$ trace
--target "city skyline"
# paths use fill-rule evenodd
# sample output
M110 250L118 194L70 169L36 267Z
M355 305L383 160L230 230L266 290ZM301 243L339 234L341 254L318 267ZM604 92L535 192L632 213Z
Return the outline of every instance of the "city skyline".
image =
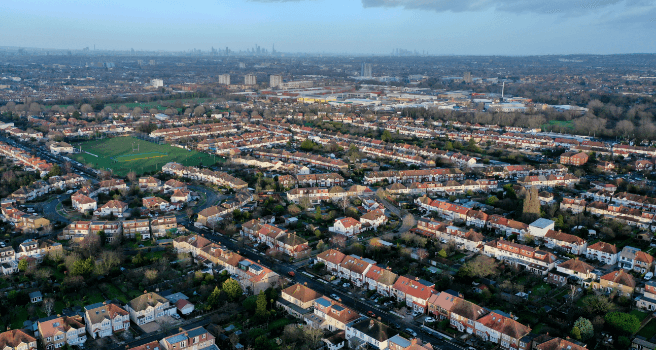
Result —
M273 44L278 52L292 53L389 55L396 48L429 55L516 55L648 53L656 51L656 42L649 33L655 24L656 5L641 1L584 2L575 4L559 1L542 4L519 0L504 0L477 2L466 1L455 4L443 1L372 0L354 1L343 0L257 1L196 1L192 7L187 4L165 4L148 1L135 3L119 0L110 4L96 4L90 1L65 0L54 4L37 0L6 4L1 28L6 35L0 46L26 47L77 50L95 46L97 50L136 50L176 52L197 49L204 51L228 47L235 51L245 51L257 44L271 52Z

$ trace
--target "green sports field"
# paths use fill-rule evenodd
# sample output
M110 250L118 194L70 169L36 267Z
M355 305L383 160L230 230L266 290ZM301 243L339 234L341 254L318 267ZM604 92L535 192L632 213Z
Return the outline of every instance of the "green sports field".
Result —
M216 162L224 162L223 158L214 156L199 152L186 150L168 145L159 145L132 137L118 137L79 143L74 146L82 149L82 153L75 154L71 157L81 163L100 170L112 169L116 176L126 176L128 172L133 171L139 175L148 172L160 170L163 165L169 162L177 162L187 166L212 165Z

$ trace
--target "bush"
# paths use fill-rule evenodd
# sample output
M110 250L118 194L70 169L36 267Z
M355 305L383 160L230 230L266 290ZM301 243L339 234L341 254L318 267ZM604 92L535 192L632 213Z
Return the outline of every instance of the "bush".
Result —
M618 312L612 312L605 315L605 320L607 324L619 332L627 334L634 334L639 330L640 326L640 320L634 315L626 313Z

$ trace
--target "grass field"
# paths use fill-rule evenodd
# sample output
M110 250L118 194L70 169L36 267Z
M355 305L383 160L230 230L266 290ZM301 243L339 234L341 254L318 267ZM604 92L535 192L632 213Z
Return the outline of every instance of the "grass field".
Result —
M74 154L73 158L81 163L101 170L112 169L114 174L118 176L126 176L128 172L133 171L139 175L148 172L160 170L163 165L169 162L177 162L189 166L203 165L208 166L215 164L214 156L194 151L190 151L168 145L160 145L130 137L118 137L91 141L76 144L76 149L81 146L83 153ZM216 162L222 162L224 158L216 157Z
M572 121L564 121L552 120L548 122L550 123L544 124L543 123L542 128L546 130L551 130L551 128L557 126L568 129L573 129L574 125Z

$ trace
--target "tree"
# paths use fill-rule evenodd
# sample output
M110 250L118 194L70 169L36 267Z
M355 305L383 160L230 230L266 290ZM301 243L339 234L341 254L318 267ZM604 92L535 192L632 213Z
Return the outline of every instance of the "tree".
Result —
M303 141L300 146L301 150L308 151L309 151L313 150L316 145L317 144L312 141L313 140L307 139Z
M492 258L482 255L478 255L477 257L471 260L466 262L460 269L458 273L464 276L475 278L486 277L491 275L495 275L498 273L497 266L497 262Z
M48 316L50 316L52 313L54 309L55 302L53 298L45 298L43 301L42 308L43 312Z
M134 184L137 178L137 176L136 172L132 171L130 171L127 175L128 180L133 184Z
M27 271L28 265L27 259L21 259L18 264L18 269L23 272Z
M579 338L574 337L578 340L582 340L585 341L591 338L594 334L594 328L591 322L585 318L581 317L574 322L574 327L572 330L572 334L574 334L574 329L578 329L579 333Z
M615 311L607 314L604 318L607 324L619 332L627 334L633 334L637 332L640 328L641 324L640 320L634 315L632 314Z
M582 307L585 312L589 314L605 314L613 310L615 306L608 297L601 295L591 295L584 297L581 301Z
M243 290L239 283L235 280L231 278L230 278L224 282L222 286L222 290L226 293L229 299L234 300L238 298L243 292Z
M147 269L144 274L144 277L149 281L147 282L151 283L156 279L158 275L158 271L154 269Z
M83 104L80 109L81 112L86 114L89 113L93 112L93 107L89 104Z
M268 316L267 305L267 300L264 291L260 291L257 298L256 305L256 309L255 316L259 318L264 318Z
M88 257L87 259L75 261L71 270L71 274L73 275L82 276L87 276L91 274L94 270L94 261L92 257Z
M532 186L527 193L523 205L523 214L526 219L530 221L537 219L540 215L540 208L539 195L537 187Z
M207 306L210 310L211 309L218 307L220 303L221 299L221 295L222 291L217 286L210 295L207 300Z
M392 140L392 135L389 130L384 130L381 136L381 140L387 142L393 141Z
M53 165L53 166L48 173L48 176L58 176L62 175L62 171L60 166L58 165Z
M571 331L571 337L577 340L581 340L581 332L579 328L575 326L574 326Z

